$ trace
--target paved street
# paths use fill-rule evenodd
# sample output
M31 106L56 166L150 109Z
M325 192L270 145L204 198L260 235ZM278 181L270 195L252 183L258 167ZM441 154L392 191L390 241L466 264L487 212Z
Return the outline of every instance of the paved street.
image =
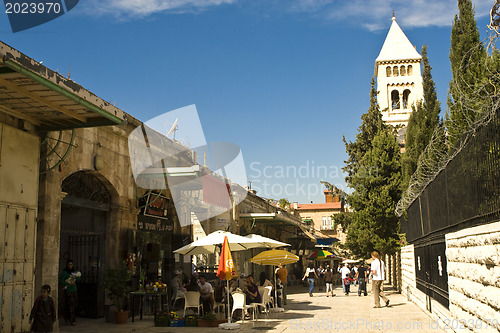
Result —
M267 319L263 314L254 322L245 321L237 332L271 331L276 332L327 332L331 331L354 332L438 332L445 331L438 328L436 322L431 320L427 315L414 304L408 301L401 295L392 291L386 292L390 300L390 306L377 309L373 308L373 299L372 295L357 297L357 286L350 289L355 291L348 296L343 295L341 287L336 289L337 297L328 297L323 293L316 291L313 297L309 297L306 286L295 286L288 289L290 293L286 313L271 313ZM107 323L102 319L79 319L75 327L61 325L60 332L84 333L93 332L97 333L104 332L108 333L147 332L211 332L222 331L217 328L167 327L154 327L153 320L149 315L142 320L138 320L122 325Z

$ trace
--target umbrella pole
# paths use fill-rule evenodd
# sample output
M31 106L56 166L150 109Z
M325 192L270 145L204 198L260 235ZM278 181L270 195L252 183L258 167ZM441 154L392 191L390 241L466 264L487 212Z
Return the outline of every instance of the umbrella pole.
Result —
M227 298L228 302L227 307L228 323L231 323L230 308L230 295L229 280L225 280L227 281Z

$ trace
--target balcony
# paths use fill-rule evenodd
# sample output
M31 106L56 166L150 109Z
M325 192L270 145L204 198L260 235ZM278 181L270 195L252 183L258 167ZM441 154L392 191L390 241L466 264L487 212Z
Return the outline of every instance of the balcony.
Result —
M320 228L320 230L335 230L335 229L334 225L322 225Z

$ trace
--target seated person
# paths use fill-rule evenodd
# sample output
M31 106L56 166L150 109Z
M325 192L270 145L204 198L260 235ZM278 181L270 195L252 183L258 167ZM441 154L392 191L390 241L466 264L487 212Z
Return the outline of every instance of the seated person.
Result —
M247 276L246 281L247 283L244 291L246 295L246 302L247 304L256 303L261 303L262 299L258 289L258 286L253 282L253 278L252 275L248 275L250 276Z
M202 303L203 307L203 313L211 312L213 309L214 305L214 301L213 290L212 286L208 281L207 283L206 278L205 276L201 276L200 275L198 284L199 288L200 296L200 302Z
M189 282L186 287L186 290L189 291L199 291L198 278L196 276L192 276Z
M267 274L265 272L261 272L259 280L259 285L263 287L267 287L269 286L273 287L273 286L272 282L267 279Z

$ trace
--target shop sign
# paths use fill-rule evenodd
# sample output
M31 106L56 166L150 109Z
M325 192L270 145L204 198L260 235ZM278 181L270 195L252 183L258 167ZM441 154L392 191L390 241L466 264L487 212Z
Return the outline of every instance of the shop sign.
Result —
M153 193L150 193L147 199L146 204L143 211L143 215L148 216L165 219L167 219L167 211L168 203L169 199L165 196Z
M158 219L154 220L153 219L149 220L142 220L140 218L137 224L137 229L139 230L152 231L173 231L173 226L166 220L162 220Z

